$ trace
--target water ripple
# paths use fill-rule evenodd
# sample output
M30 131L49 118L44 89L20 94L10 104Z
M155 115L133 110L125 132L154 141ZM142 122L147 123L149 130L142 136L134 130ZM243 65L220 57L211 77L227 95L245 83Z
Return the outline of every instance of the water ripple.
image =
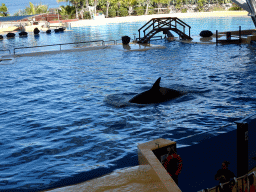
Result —
M205 133L208 137L230 131L233 127L223 127L221 131L216 129L255 112L255 70L255 47L244 45L238 46L234 45L222 46L189 45L176 42L170 43L163 40L156 43L166 46L166 49L152 50L144 52L124 52L113 49L52 55L46 57L21 57L15 59L15 65L0 65L1 74L0 81L0 122L1 134L0 149L1 153L0 178L0 190L39 190L84 181L120 168L137 165L137 144L159 138L163 138L177 141L181 146L181 139L196 134ZM164 103L145 105L131 104L127 101L136 94L149 89L158 77L162 77L161 86L178 90L184 92L184 96ZM107 30L113 30L117 25L106 25L104 29L97 31L97 27L79 28L73 31L76 37L64 32L61 41L79 41L88 36L95 38L101 37L107 39L119 36L120 32L114 32L110 37ZM141 26L141 23L129 24L133 29L130 33ZM186 22L193 22L195 27L200 21L193 19ZM41 37L30 42L42 43ZM194 27L192 34L197 34L199 29ZM196 142L189 140L185 145L190 145ZM227 24L223 18L218 21ZM213 31L214 25L209 21ZM100 34L94 36L95 31ZM55 36L56 42L60 40ZM68 34L70 38L64 36Z

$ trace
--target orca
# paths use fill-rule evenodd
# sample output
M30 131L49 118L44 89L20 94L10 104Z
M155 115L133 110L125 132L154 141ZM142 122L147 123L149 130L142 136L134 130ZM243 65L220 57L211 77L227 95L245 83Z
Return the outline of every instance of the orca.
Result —
M167 88L161 87L159 86L161 78L160 76L153 85L152 88L135 96L131 99L129 101L130 103L145 104L158 103L167 101L181 96L184 95L182 92Z

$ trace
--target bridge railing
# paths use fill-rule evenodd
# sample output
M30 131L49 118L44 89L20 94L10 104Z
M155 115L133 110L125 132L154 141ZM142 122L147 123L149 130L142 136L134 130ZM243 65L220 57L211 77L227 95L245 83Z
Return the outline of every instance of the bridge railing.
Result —
M235 178L231 181L221 184L209 189L204 189L198 192L218 192L225 191L226 188L228 188L231 190L229 191L235 192L240 191L238 192L243 192L247 191L247 192L251 191L255 191L255 183L256 173L255 171L245 175L238 178Z
M154 30L164 26L165 25L169 24L170 25L172 24L170 23L176 19L173 17L168 17L166 18L153 18L140 28L138 29L139 35L139 39L141 39L141 31L143 31L144 37L145 37L147 30L151 29L152 28ZM162 20L165 19L165 21Z
M142 39L141 34L142 31L144 36L144 37L154 31L166 28L169 29L178 29L178 27L182 27L183 29L179 31L182 31L185 35L186 31L186 28L188 28L188 32L189 32L188 36L190 37L190 32L191 26L190 26L181 20L176 17L164 17L160 18L153 18L140 28L138 29L139 35L139 40L141 40Z
M186 33L186 30L185 32L186 27L188 27L189 33L188 37L189 36L190 38L190 32L191 26L187 24L181 20L177 18L175 24L177 25L177 23L181 25L183 28L183 33L187 34ZM177 27L178 26L176 26L176 27Z

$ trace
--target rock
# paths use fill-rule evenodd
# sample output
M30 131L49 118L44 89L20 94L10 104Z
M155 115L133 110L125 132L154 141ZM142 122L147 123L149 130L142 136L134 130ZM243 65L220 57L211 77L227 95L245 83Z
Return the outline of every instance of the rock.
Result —
M200 32L200 36L203 37L210 37L214 34L210 31L208 30L204 30Z
M26 32L21 32L20 31L19 36L27 36L28 33Z
M6 35L9 39L9 37L15 37L15 34L13 33L9 33Z
M128 36L122 36L122 43L126 45L129 44L130 40L130 37Z
M39 34L40 30L37 28L34 29L34 34Z

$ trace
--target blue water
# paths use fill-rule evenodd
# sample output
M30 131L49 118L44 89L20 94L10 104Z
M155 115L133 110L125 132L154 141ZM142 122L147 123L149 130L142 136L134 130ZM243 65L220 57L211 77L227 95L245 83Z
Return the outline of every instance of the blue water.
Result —
M166 49L157 49L144 52L124 52L113 48L83 52L62 53L54 55L15 58L13 62L6 63L0 62L0 127L1 131L0 150L0 190L29 191L35 191L84 181L110 172L114 170L138 164L137 149L137 144L160 138L170 139L178 142L178 146L182 145L182 138L207 131L212 136L231 131L233 127L220 132L215 129L243 118L255 112L256 106L256 71L255 58L256 48L250 45L228 45L224 46L189 44L160 40L153 43L166 46ZM77 28L72 29L63 33L47 35L42 33L37 39L31 34L26 38L5 39L0 42L1 46L11 49L22 46L72 42L99 39L107 40L118 39L123 35L128 35L132 37L145 22L137 22ZM161 86L175 89L185 92L184 96L164 103L147 105L132 105L126 102L135 94L149 89L158 77L162 77ZM253 28L253 24L249 17L240 18L184 19L192 28L192 35L197 35L202 29L236 30L240 24L243 30Z

